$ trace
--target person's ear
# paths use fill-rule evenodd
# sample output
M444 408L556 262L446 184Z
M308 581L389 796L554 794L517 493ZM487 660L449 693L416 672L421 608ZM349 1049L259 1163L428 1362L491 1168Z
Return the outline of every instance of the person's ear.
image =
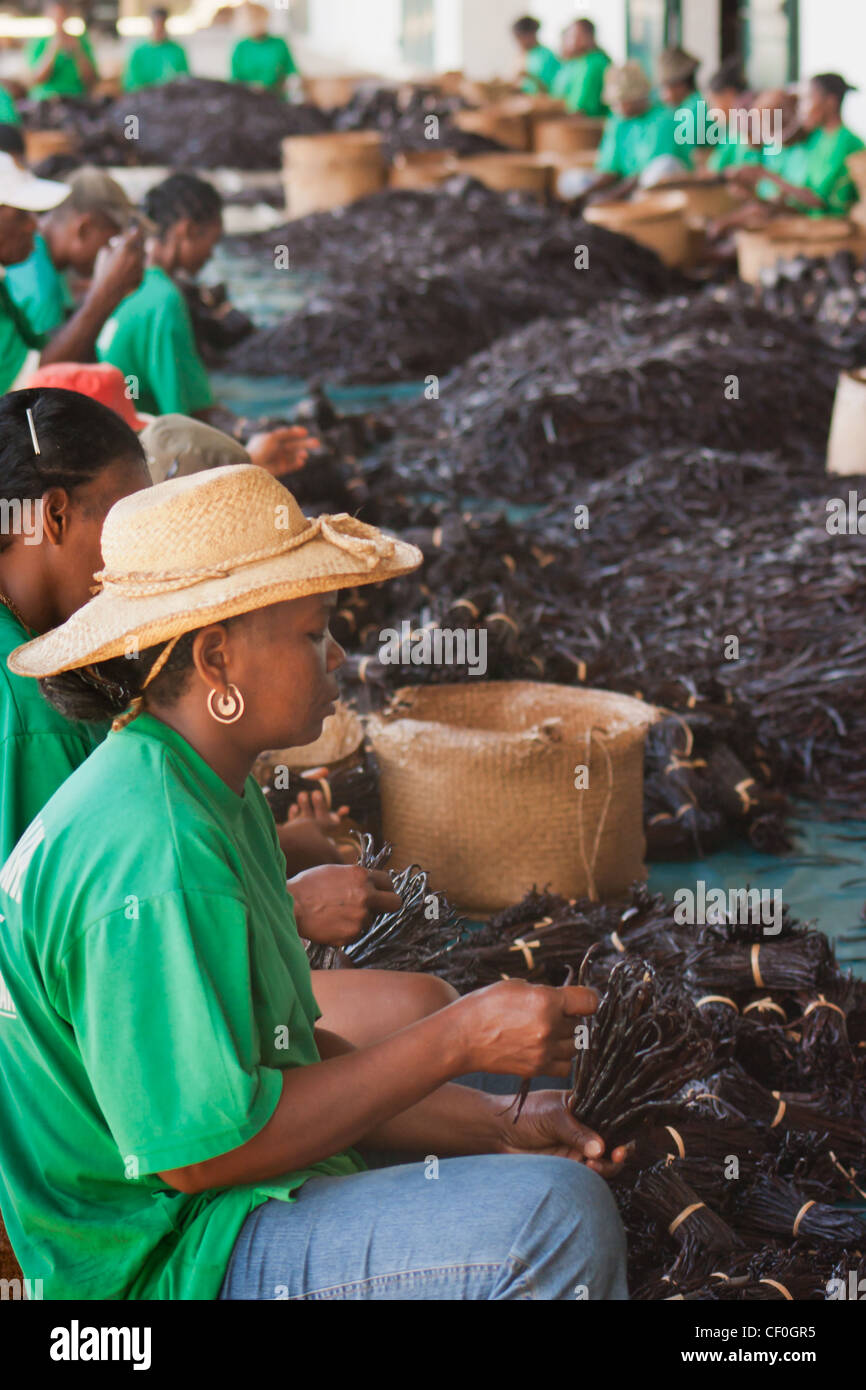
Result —
M71 516L72 501L68 493L64 488L51 488L42 496L42 532L50 545L59 546L68 538Z
M223 624L214 624L202 629L197 635L193 645L192 657L195 668L203 682L212 689L226 690L228 684L229 632Z

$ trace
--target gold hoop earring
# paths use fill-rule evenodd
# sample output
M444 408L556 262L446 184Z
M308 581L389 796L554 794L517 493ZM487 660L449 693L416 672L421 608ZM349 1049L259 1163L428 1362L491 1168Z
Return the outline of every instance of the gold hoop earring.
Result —
M224 695L215 689L211 690L207 700L207 706L212 718L217 722L228 725L238 721L242 717L245 707L243 696L237 687L233 684L229 684L227 691Z

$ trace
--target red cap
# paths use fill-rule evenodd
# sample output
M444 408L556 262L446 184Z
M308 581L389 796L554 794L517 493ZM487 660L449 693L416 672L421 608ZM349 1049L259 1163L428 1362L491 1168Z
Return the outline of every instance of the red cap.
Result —
M26 383L27 389L40 387L62 389L78 392L100 402L114 411L136 432L143 430L149 422L137 414L133 403L127 394L125 377L119 369L108 363L58 363L40 367L30 375Z

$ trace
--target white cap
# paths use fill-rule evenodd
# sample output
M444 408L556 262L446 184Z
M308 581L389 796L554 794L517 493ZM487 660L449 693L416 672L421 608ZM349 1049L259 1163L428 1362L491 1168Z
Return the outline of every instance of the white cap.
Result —
M19 165L10 154L0 151L0 205L31 212L45 212L57 206L69 195L69 186L61 182L41 179Z

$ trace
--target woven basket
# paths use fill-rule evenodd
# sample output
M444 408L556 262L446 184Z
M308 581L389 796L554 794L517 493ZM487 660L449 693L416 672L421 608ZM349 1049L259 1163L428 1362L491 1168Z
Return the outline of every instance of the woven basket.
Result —
M457 171L457 162L455 157L449 153L436 150L426 151L403 151L395 155L390 171L389 180L390 187L406 189L425 189L436 186L454 175Z
M453 118L454 125L462 131L485 137L517 151L529 151L531 144L531 123L527 114L519 109L515 111L509 103L500 103L475 109L457 112Z
M851 250L861 255L866 247L863 230L842 217L818 217L795 216L777 219L761 230L738 232L736 238L739 277L746 283L754 284L759 282L763 271L772 269L778 261L803 256L814 258L829 257L842 250Z
M490 153L457 160L456 171L477 179L489 188L502 192L520 191L545 199L552 190L556 171L554 165L544 157L531 154L502 154Z
M582 151L595 151L600 143L605 122L600 119L577 115L551 113L533 120L533 148L539 153L571 154Z
M826 467L828 474L845 475L866 475L866 369L841 373L838 383L828 444Z
M387 173L381 135L375 132L361 131L286 138L282 143L283 178L287 211L291 219L349 204L386 187Z
M642 702L609 692L524 682L485 682L412 688L399 691L387 713L370 718L367 730L380 767L384 838L395 846L393 862L398 868L417 861L429 871L433 883L469 912L488 913L516 903L535 883L568 897L603 898L618 894L644 875L643 772L645 734L657 711ZM588 767L588 786L577 789L575 768Z
M866 150L861 150L848 157L846 163L849 171L859 191L861 199L866 197Z
M292 770L302 771L324 767L332 767L354 754L360 746L364 737L363 725L357 714L342 702L337 703L335 714L325 720L321 735L314 743L301 747L269 751L260 755L254 771L257 779L261 781L260 772L265 776L277 766L284 766Z
M615 202L595 204L586 208L584 215L587 221L629 238L651 249L669 266L681 266L689 260L689 243L685 196L680 192L652 192L633 202Z

